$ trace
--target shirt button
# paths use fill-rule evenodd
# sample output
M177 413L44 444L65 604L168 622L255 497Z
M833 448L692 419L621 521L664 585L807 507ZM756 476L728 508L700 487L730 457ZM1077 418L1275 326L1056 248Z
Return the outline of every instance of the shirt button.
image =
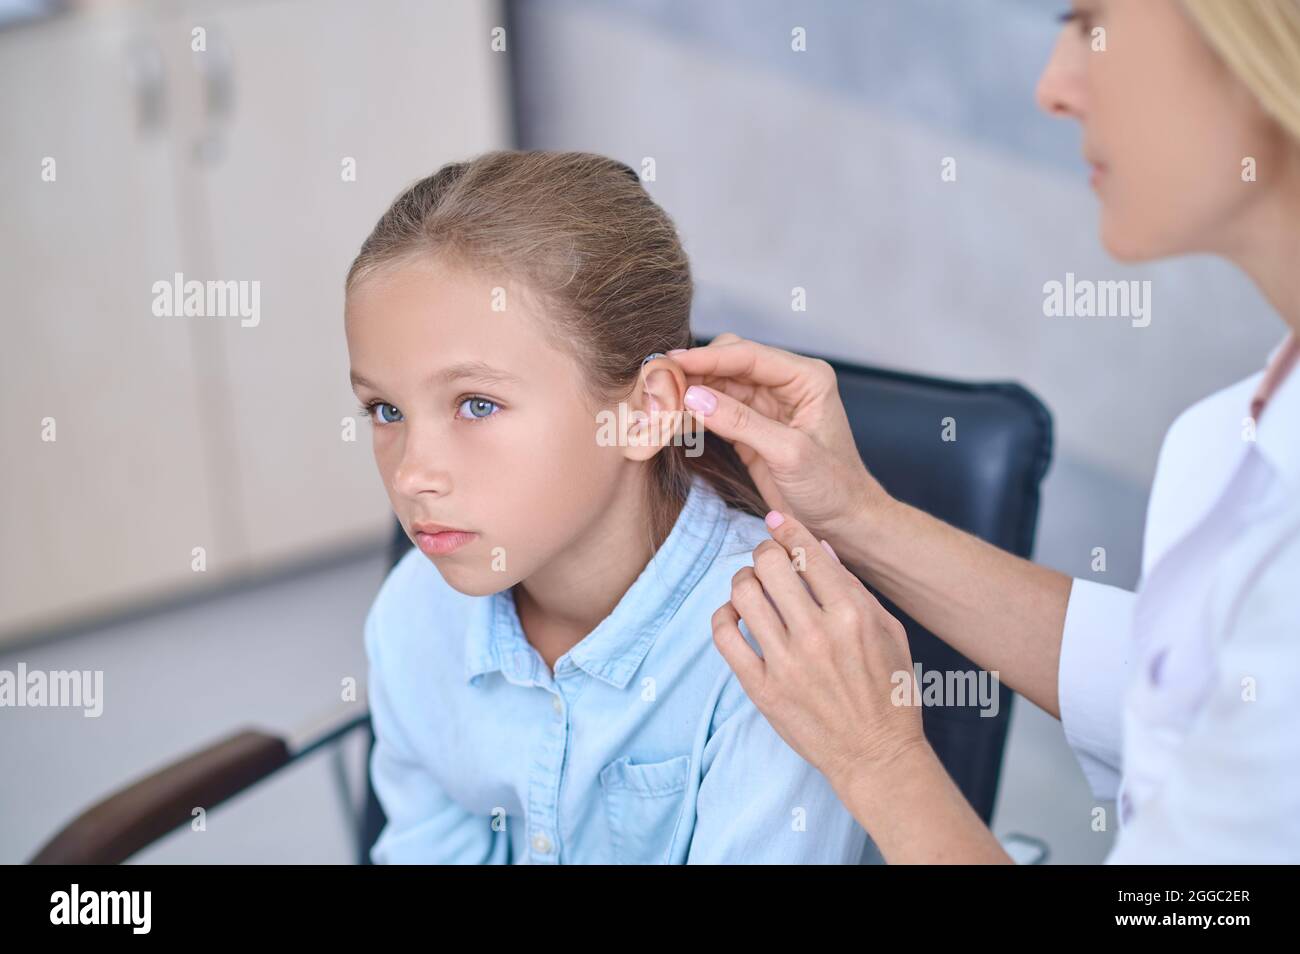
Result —
M1128 792L1126 790L1121 797L1121 818L1122 822L1126 823L1132 818L1132 803Z
M539 832L534 837L532 842L534 850L542 854L546 854L550 852L552 848L552 844L549 838L543 833Z
M553 695L552 701L553 708L556 713L563 713L563 703L561 699L558 695Z

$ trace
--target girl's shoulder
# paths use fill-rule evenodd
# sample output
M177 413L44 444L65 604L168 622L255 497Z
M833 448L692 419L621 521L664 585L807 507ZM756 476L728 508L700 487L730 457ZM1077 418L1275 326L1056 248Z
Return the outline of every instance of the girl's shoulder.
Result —
M734 566L736 570L745 565L752 565L753 550L764 540L771 538L763 519L747 512L728 506L725 510L727 525L722 544L715 562L721 561L726 566Z
M708 614L730 599L732 579L742 567L753 565L753 550L765 539L771 539L763 520L748 513L729 506L722 511L717 545L707 567L700 576L690 595L690 603L698 613L703 605L708 608Z
M732 579L742 567L753 566L753 551L762 541L772 539L763 518L729 506L724 511L726 523L719 549L692 596L692 611L704 624L694 630L709 647L709 658L715 658L710 620L715 610L731 599ZM710 707L710 737L724 722L748 712L753 718L761 718L733 672L718 655L719 680L712 693L713 701ZM738 628L756 654L762 655L761 649L743 619Z

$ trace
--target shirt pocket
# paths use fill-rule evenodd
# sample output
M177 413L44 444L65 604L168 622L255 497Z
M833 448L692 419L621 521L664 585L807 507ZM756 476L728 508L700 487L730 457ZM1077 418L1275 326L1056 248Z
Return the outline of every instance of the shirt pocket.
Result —
M668 862L673 841L683 812L690 767L690 756L682 755L659 762L635 763L627 756L605 765L599 776L611 831L611 842L615 860L621 864L663 864Z

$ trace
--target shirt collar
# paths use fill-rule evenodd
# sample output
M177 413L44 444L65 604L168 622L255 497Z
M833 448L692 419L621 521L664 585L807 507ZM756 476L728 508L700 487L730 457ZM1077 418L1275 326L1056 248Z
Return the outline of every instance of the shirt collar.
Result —
M608 617L565 655L587 673L620 689L626 686L664 626L713 561L722 544L727 526L725 503L702 476L694 475L685 501L671 532ZM466 679L472 685L480 685L484 674L499 670L511 682L527 686L542 683L547 675L545 662L527 640L517 614L512 587L483 598L468 630L466 650Z
M1292 332L1270 354L1268 366L1251 403L1251 415L1256 421L1256 447L1284 480L1300 485L1300 374L1295 370L1300 363L1300 341Z

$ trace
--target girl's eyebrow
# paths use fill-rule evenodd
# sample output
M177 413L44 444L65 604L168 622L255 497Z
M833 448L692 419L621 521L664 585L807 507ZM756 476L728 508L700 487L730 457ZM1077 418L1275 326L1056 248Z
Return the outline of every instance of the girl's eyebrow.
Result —
M479 360L470 360L451 365L432 375L429 380L440 379L448 383L463 379L470 379L490 383L523 383L517 375L503 369L499 369Z
M479 360L470 360L451 365L429 376L428 383L440 380L445 383L453 383L459 380L466 379L495 384L507 383L520 384L522 380L516 375L503 369L499 369ZM351 383L354 390L360 385L377 390L377 386L353 370L350 374Z

